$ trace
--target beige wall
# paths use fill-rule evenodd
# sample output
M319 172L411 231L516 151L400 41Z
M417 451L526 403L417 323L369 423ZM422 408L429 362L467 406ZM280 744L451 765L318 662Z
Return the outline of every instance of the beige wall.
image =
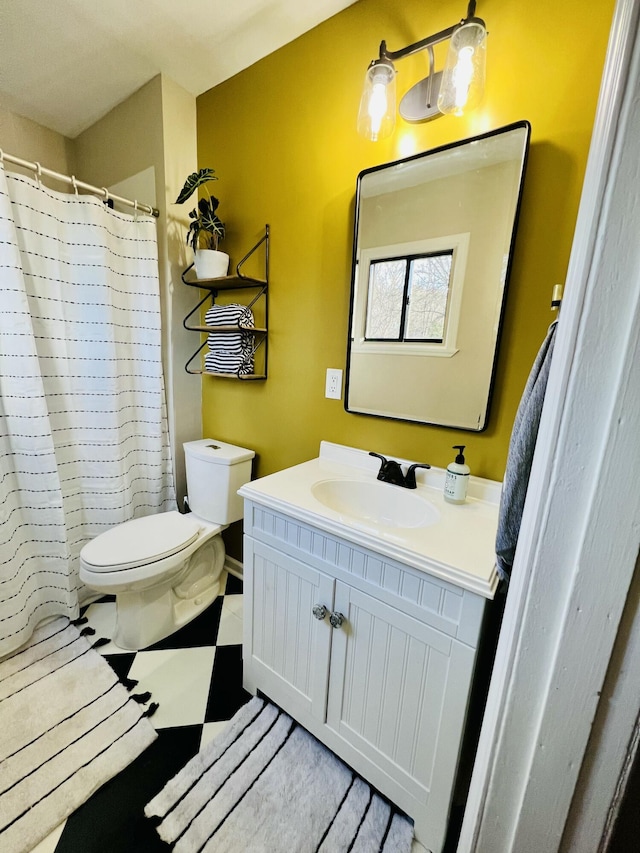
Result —
M187 374L183 368L199 344L198 336L184 329L182 321L200 299L199 291L184 285L179 275L191 261L187 256L185 234L188 227L188 206L176 206L174 202L187 176L197 169L196 115L195 98L168 78L162 77L162 108L164 151L164 209L161 208L161 231L163 235L164 262L166 266L167 298L164 315L166 374L171 376L171 393L169 397L170 425L175 451L177 492L180 503L186 491L183 442L202 438L201 377Z
M194 349L194 337L183 329L182 320L197 300L197 291L185 287L180 280L180 272L188 264L182 245L186 211L172 205L186 176L196 168L196 114L194 97L167 78L158 75L134 94L73 140L72 166L82 179L99 186L112 187L152 170L155 181L155 204L159 210L158 231L159 266L163 320L163 354L167 391L168 412L179 504L186 491L182 442L201 438L201 379L184 373L184 365Z
M161 79L158 75L93 125L75 138L72 143L72 164L78 176L90 183L100 186L111 186L132 175L138 174L150 166L161 167L163 162ZM159 200L164 193L156 192Z
M30 162L38 162L42 165L64 174L69 174L69 162L71 142L63 136L28 119L22 117L0 106L0 147L5 153L14 155ZM17 167L11 164L8 168L12 171L22 171ZM62 186L55 186L59 190Z

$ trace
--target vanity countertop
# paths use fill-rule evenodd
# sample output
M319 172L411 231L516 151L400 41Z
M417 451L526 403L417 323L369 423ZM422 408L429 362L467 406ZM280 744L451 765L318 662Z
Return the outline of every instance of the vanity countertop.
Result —
M467 502L455 506L445 501L442 495L446 471L436 468L416 470L417 490L411 490L379 482L376 478L380 462L365 451L322 441L319 457L248 483L238 491L241 496L307 523L487 598L494 598L498 580L495 564L495 541L501 483L470 476ZM398 496L398 501L421 499L430 505L430 522L415 526L396 526L371 522L334 509L314 496L314 487L327 481L334 483L343 480L373 490L385 490L384 498ZM405 465L412 464L407 460L391 457Z

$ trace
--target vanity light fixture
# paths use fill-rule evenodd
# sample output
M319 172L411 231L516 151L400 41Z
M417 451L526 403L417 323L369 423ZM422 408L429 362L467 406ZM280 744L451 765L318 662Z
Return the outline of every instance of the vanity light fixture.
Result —
M384 40L380 43L379 58L372 60L367 70L358 118L358 132L373 142L390 135L395 127L395 61L426 49L429 56L429 75L411 88L402 98L399 109L403 118L410 122L427 121L447 113L460 115L466 110L477 106L483 95L485 75L486 27L483 20L475 16L476 0L469 0L466 17L455 25L396 51L388 51ZM451 41L444 69L436 73L433 46L447 40Z

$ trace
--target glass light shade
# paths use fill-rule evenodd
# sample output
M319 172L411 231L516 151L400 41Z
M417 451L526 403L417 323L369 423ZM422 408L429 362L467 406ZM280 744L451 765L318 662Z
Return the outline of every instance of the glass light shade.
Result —
M479 20L473 20L458 27L451 37L438 100L439 112L460 115L465 111L476 107L480 102L484 93L486 54L486 29Z
M390 60L379 59L374 61L366 71L358 118L358 133L373 142L391 135L395 125L396 104L395 83L395 68Z

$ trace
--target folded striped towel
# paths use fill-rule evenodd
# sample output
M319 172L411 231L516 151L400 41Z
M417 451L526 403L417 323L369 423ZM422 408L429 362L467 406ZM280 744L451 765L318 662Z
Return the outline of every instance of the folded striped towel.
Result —
M207 326L230 325L236 325L240 327L251 328L255 325L252 310L245 305L234 303L226 305L221 305L215 304L208 309L205 315L205 322Z
M233 354L223 351L219 351L208 352L205 356L205 369L207 372L220 373L227 373L239 375L244 375L254 373L254 361L252 355L248 356L241 354Z
M253 314L247 306L232 304L222 306L214 305L207 311L205 316L207 325L212 327L238 325L238 332L209 332L207 339L208 351L205 352L205 368L207 372L243 375L254 372L255 336L250 332L239 329L252 328L254 324Z
M209 333L207 340L207 344L210 350L223 350L233 352L250 352L254 350L255 337L253 334L244 332L233 333Z

